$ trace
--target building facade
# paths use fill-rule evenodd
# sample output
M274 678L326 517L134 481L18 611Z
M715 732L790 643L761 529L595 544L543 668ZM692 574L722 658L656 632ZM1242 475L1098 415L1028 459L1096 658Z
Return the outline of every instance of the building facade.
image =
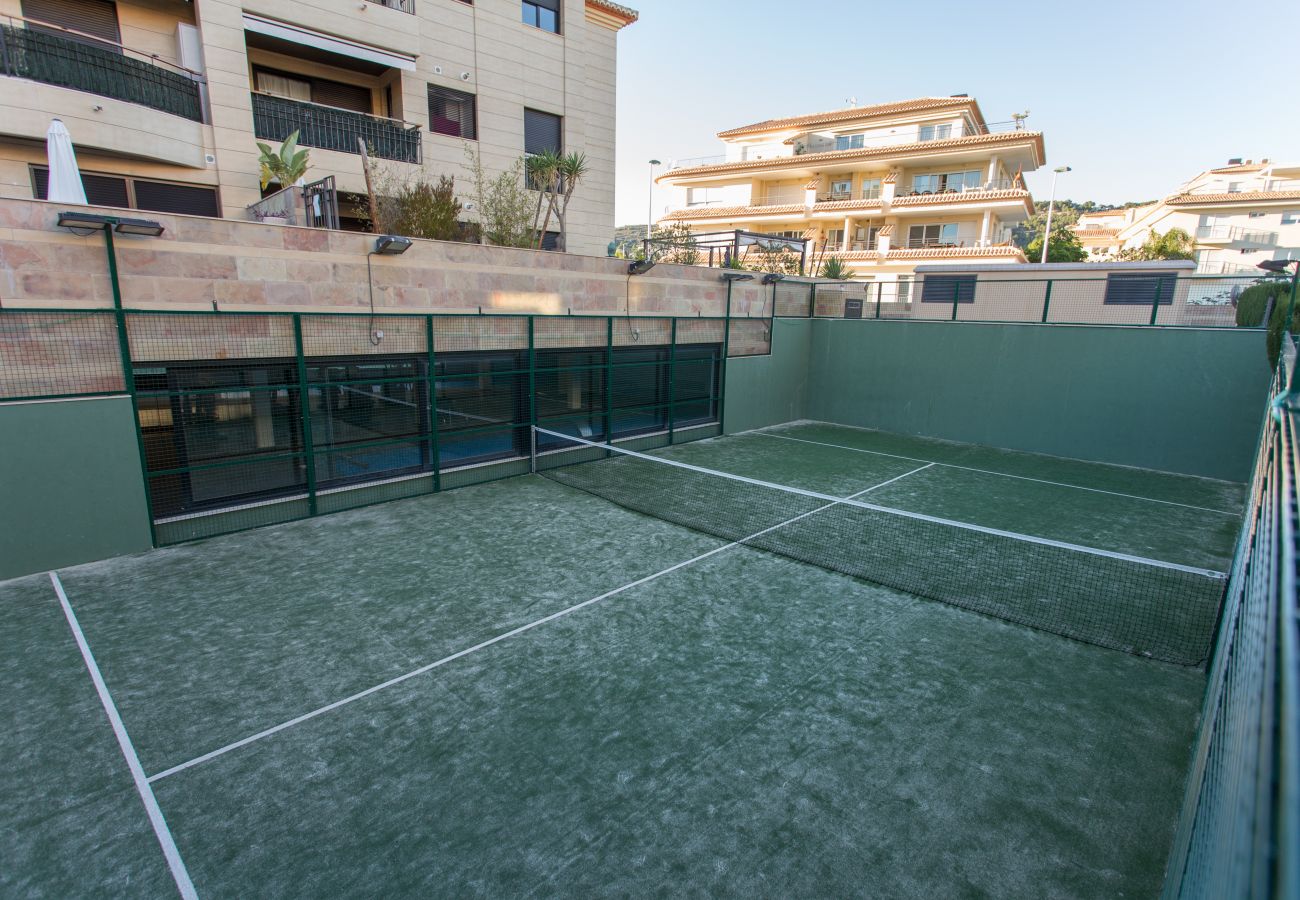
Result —
M277 209L262 207L257 142L277 144L295 130L312 155L306 181L326 185L340 197L365 191L360 144L395 178L454 176L463 201L472 195L466 154L477 153L489 178L528 153L548 149L584 152L590 168L570 207L569 251L602 254L613 228L616 35L637 13L607 0L195 0L0 0L0 26L5 52L0 58L0 196L43 199L46 175L43 140L51 118L62 118L72 135L91 204L244 219Z
M679 161L655 181L673 192L659 225L684 224L697 234L741 229L785 238L806 239L814 268L831 255L842 260L857 278L892 282L908 279L917 263L1026 262L1023 253L1011 243L1010 227L1032 214L1032 200L1022 175L1045 164L1042 134L1021 129L1019 121L1004 130L989 127L974 98L961 96L924 98L766 121L720 132L726 154L715 158Z
M1227 166L1203 171L1179 187L1173 194L1155 203L1127 209L1082 214L1073 229L1092 260L1114 259L1125 250L1138 248L1154 233L1164 234L1173 227L1186 231L1195 241L1198 275L1256 275L1258 261L1277 258L1300 258L1300 166L1234 159Z

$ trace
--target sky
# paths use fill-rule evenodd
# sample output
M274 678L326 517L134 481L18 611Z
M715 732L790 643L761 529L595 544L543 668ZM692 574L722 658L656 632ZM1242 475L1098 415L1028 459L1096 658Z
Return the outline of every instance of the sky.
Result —
M857 0L619 0L639 10L641 19L619 33L616 224L646 223L650 161L721 154L716 132L769 118L842 109L853 96L860 105L962 93L975 97L988 122L1009 120L1012 113L1031 111L1025 127L1044 132L1048 164L1026 178L1036 200L1047 200L1053 166L1070 165L1074 170L1059 177L1057 197L1110 204L1161 198L1198 173L1238 157L1300 163L1300 111L1293 105L1300 72L1299 10L1291 3L1263 0L1242 5L1186 0L1093 0L1023 4L933 1L919 6ZM668 196L665 192L654 199L660 211Z

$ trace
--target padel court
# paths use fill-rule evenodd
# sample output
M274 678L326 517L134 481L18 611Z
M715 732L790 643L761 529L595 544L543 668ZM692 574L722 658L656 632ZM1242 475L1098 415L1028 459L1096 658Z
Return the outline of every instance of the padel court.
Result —
M4 674L5 846L0 893L27 896L262 896L596 896L1148 897L1159 891L1183 792L1221 594L1241 524L1244 485L801 421L634 455L552 435L532 474L204 540L0 583Z

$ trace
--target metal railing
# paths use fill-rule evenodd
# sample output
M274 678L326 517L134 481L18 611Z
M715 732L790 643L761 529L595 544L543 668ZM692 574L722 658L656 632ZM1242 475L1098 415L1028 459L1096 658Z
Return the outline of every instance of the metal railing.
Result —
M370 154L377 157L412 163L421 162L421 141L420 126L393 119L252 91L255 136L265 140L282 141L295 131L299 132L299 143L305 146L354 154L360 154L358 139L364 140Z
M339 229L339 218L337 192L333 175L327 177L301 187L294 185L271 194L247 207L251 217L258 221L280 220L282 224L295 226Z
M1300 896L1300 860L1295 850L1300 836L1300 608L1297 604L1297 569L1300 564L1296 519L1300 514L1300 413L1296 401L1295 347L1291 336L1284 336L1282 357L1269 394L1243 525L1225 593L1192 762L1162 892L1163 900L1214 900L1218 898L1292 898Z
M896 193L896 197L930 196L937 195L963 194L1014 189L1019 187L1013 179L991 179L976 185L963 185L959 187L947 187L940 189L928 189L900 188Z
M1239 226L1215 225L1197 226L1195 238L1200 241L1209 241L1267 245L1275 244L1278 236L1276 232L1261 231Z
M0 75L26 79L140 105L196 121L204 121L200 85L202 75L123 46L55 25L6 15L0 23Z

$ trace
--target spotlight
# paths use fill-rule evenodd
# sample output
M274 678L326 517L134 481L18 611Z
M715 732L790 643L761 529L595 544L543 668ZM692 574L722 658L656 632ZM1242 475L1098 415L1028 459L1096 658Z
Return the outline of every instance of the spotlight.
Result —
M1256 264L1258 268L1277 273L1286 274L1287 268L1295 261L1291 260L1265 260Z
M407 237L395 235L383 235L376 239L373 253L389 255L399 255L407 251L412 245L412 241Z
M784 280L784 276L777 273L767 273L762 277L761 282L764 285L772 285Z
M113 219L108 216L74 212L61 212L58 217L57 225L61 227L94 230L104 230L112 224Z
M641 259L631 263L628 268L628 276L634 276L644 274L656 265L655 261L648 259Z
M754 276L751 274L744 273L726 272L721 275L721 280L728 282L748 281L753 280Z
M126 218L117 220L114 230L120 234L129 234L147 236L160 236L165 229L160 223L150 220Z

